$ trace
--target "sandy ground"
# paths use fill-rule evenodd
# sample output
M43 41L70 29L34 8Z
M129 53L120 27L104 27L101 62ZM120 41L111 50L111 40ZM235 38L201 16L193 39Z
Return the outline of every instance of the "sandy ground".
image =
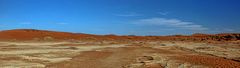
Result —
M128 44L87 44L83 43L63 42L55 42L39 43L33 42L29 43L9 42L0 42L0 68L240 68L240 52L239 45L226 44L220 45L216 45L204 43L182 42L174 42L164 41L158 42L147 42L143 43L137 42L132 42Z

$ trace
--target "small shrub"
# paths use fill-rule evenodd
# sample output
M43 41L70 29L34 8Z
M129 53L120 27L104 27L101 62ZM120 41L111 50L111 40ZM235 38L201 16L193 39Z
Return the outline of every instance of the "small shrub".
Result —
M76 50L79 48L75 47L70 47L67 49L71 49Z
M166 44L161 44L161 46L166 46Z

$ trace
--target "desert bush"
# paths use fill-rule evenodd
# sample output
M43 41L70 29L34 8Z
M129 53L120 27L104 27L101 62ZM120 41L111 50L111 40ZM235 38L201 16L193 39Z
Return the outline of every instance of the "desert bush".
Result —
M53 37L47 36L43 38L45 42L46 41L53 41L55 39Z
M67 49L71 49L76 50L79 48L75 47L70 47Z
M166 46L166 44L161 44L161 46Z

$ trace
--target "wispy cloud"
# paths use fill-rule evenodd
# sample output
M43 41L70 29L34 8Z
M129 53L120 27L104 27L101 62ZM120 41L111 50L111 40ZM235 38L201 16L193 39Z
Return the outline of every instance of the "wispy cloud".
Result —
M117 16L128 17L138 16L140 16L142 15L137 13L131 12L129 13L118 14L114 14Z
M31 22L21 22L20 24L26 25L33 24Z
M226 28L222 30L224 31L231 32L236 31L234 29Z
M3 24L0 24L0 27L3 27Z
M235 33L240 31L236 29L226 28L217 28L207 31L210 33Z
M220 32L237 32L237 30L236 29L226 28L217 28L211 31Z
M196 24L192 22L188 22L177 19L173 19L161 18L151 18L147 19L141 19L136 21L135 23L139 24L150 25L152 25L165 26L179 28L191 30L196 31L201 31L208 30L208 28L201 26L203 25Z
M168 12L157 12L157 14L164 15L168 15L170 13Z
M70 23L66 23L60 22L62 23L57 23L55 24L64 25L68 24Z

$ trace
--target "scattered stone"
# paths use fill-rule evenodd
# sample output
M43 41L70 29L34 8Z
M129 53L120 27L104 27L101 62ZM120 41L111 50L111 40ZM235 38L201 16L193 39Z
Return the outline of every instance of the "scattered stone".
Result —
M154 63L146 63L143 65L147 68L164 68L160 65L162 64Z
M144 56L137 58L137 62L141 63L145 63L150 62L152 62L150 61L155 59L151 56Z
M124 68L143 68L144 66L144 64L142 63L135 63L133 64L122 66Z

